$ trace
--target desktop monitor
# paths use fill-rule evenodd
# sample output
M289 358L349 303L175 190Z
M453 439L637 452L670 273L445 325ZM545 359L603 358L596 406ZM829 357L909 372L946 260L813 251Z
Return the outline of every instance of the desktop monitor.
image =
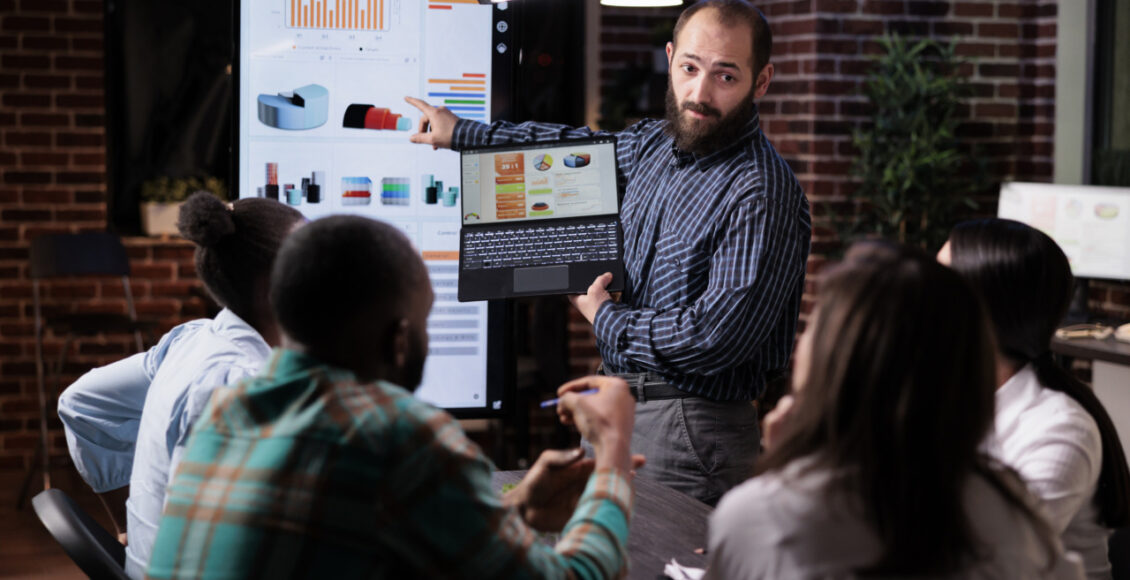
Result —
M457 302L457 288L461 192L459 154L408 142L420 123L420 112L404 101L404 96L417 96L436 106L445 106L459 117L488 122L505 111L516 50L509 50L513 9L506 4L482 5L472 0L241 0L236 4L235 127L234 181L240 197L264 197L291 205L311 219L345 212L390 222L403 230L420 251L430 273L435 299L428 325L430 343L424 378L416 395L461 417L487 417L503 414L512 385L505 306Z
M1116 280L1130 280L1130 188L1095 186L1013 182L1002 184L999 198L998 217L1016 220L1040 229L1054 239L1070 260L1073 273L1076 277Z

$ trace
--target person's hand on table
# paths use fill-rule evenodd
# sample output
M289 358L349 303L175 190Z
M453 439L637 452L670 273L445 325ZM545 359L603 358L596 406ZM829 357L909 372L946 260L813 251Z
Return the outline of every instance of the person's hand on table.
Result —
M417 133L410 136L410 142L432 145L433 149L444 148L450 148L452 144L453 133L458 117L445 107L434 107L423 100L412 97L405 97L405 101L420 110L422 114L417 127Z
M611 282L613 277L611 273L604 273L596 278L588 289L586 294L574 295L569 296L570 301L574 306L590 323L594 322L597 313L601 305L605 302L613 298L606 288Z
M560 399L557 408L558 415L563 424L576 426L582 437L594 447L597 468L619 469L626 474L632 469L629 448L634 420L635 402L625 381L617 377L601 376L589 376L570 381L559 387L557 393ZM578 393L596 388L596 393L584 395Z

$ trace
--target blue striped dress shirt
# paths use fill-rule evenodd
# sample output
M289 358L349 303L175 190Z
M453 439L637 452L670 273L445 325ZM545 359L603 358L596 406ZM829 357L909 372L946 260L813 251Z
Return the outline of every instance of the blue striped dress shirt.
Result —
M620 215L624 234L625 289L619 302L607 302L598 310L593 327L606 370L615 373L652 371L683 391L715 400L752 400L763 390L766 372L786 368L793 346L810 245L811 225L808 202L793 173L764 136L756 112L740 138L723 149L702 157L679 151L664 129L666 121L647 119L616 134L619 178L624 189ZM453 149L495 144L587 137L606 133L554 124L496 122L490 125L460 119L453 134Z

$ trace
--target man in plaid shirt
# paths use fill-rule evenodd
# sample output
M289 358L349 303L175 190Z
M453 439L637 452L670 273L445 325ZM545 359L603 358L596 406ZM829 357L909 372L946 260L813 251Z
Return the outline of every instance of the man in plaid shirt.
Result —
M152 578L211 577L567 578L603 578L624 576L631 491L627 478L634 403L623 380L594 376L562 385L559 414L564 422L574 424L597 449L594 460L583 460L577 452L542 456L524 481L504 499L491 490L491 464L450 415L414 398L411 392L419 383L427 350L426 320L433 300L426 269L406 238L392 226L355 216L335 216L299 228L281 249L271 282L271 301L286 339L260 376L217 392L195 429L171 487L148 570ZM565 522L561 539L554 548L537 541L533 529L558 529ZM592 388L598 393L582 397L575 392Z

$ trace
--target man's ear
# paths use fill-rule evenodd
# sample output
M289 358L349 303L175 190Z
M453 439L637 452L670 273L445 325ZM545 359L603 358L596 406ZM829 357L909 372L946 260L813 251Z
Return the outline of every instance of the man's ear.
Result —
M673 57L674 47L673 43L669 41L666 45L666 53L668 62L669 70L670 70L671 65Z
M755 84L754 96L757 100L765 95L772 80L774 73L774 65L768 62L758 75Z
M410 350L410 326L407 318L400 318L390 325L390 332L388 338L388 343L390 347L390 361L394 366L395 370L398 371L404 367L408 361Z

